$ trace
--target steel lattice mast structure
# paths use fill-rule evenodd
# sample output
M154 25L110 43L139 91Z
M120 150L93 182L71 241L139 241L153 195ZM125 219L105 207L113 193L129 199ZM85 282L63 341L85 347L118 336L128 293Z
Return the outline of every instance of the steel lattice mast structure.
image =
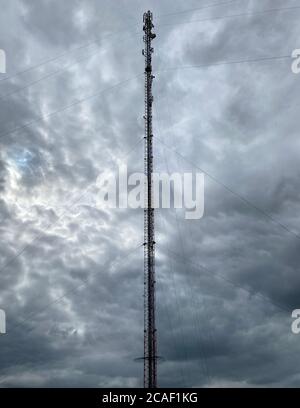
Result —
M153 49L151 43L156 36L152 31L153 27L153 14L149 11L143 15L143 24L145 49L142 51L145 58L145 159L145 173L146 179L144 221L144 388L157 388L157 344L156 333L155 310L155 240L154 219L153 196L153 188L152 184L153 174L153 142L152 119L152 107L153 101L152 88L152 84L154 77L152 73L152 57Z

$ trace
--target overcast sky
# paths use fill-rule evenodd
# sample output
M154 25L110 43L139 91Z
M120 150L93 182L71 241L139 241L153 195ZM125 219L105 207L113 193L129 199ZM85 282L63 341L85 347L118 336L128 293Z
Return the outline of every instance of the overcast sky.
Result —
M154 124L155 166L158 171L199 171L192 163L214 177L205 176L205 215L198 221L186 221L181 210L160 210L156 213L158 350L164 359L159 366L159 386L281 386L300 386L300 337L291 333L291 311L300 307L300 285L299 154L299 103L300 77L291 72L291 58L198 67L221 62L288 56L300 45L300 9L257 13L264 10L300 6L297 0L252 0L220 1L224 5L202 8L219 2L211 0L155 0L148 1L58 0L0 0L0 48L6 51L8 73L0 75L0 206L1 228L0 267L0 307L7 313L7 335L0 335L0 386L71 387L142 386L143 366L134 360L143 355L143 221L142 210L102 209L92 203L97 194L95 179L105 170L116 171L121 159L133 170L143 171L143 147L144 73L142 17L145 10L152 9L157 37L154 41ZM181 157L163 145L161 141L180 152Z

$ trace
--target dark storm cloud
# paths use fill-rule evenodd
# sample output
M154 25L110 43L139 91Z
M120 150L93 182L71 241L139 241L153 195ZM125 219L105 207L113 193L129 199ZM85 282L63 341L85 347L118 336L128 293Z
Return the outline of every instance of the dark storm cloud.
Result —
M298 215L299 206L298 77L292 74L289 60L163 71L170 68L269 56L289 55L299 45L298 10L182 24L177 23L286 6L284 1L238 1L228 5L170 16L164 14L207 5L203 2L137 1L116 2L96 1L19 1L1 2L1 47L7 51L9 80L0 82L1 96L23 89L1 100L0 119L0 201L2 245L0 250L1 270L0 308L6 309L8 334L0 337L0 386L141 386L142 366L133 360L143 354L143 248L143 215L141 211L99 209L95 204L97 175L108 169L114 171L122 158L128 161L130 171L143 170L143 145L136 142L143 136L143 103L142 13L151 7L157 22L154 61L156 76L155 84L154 134L186 157L297 233L300 229ZM197 222L186 221L181 211L161 211L157 216L157 257L159 352L165 359L159 369L160 386L299 386L299 340L290 330L290 311L299 307L300 285L298 276L299 239L268 219L207 176L205 182L205 216ZM165 171L188 171L197 169L171 152L156 140L156 168ZM66 52L61 58L17 76L12 74ZM98 92L97 97L82 100ZM89 47L78 48L95 40Z

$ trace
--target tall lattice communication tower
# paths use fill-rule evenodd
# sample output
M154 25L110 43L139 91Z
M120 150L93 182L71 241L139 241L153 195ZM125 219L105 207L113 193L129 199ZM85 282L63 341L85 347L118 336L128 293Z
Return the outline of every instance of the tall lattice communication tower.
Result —
M145 198L144 223L144 388L157 388L157 341L155 315L155 226L153 202L153 188L152 184L153 178L153 141L152 118L152 107L153 101L152 88L152 84L154 77L152 73L152 56L153 50L152 45L152 41L156 36L152 31L153 27L153 14L149 11L143 14L143 26L145 47L143 53L145 60L145 159L145 171L146 181Z

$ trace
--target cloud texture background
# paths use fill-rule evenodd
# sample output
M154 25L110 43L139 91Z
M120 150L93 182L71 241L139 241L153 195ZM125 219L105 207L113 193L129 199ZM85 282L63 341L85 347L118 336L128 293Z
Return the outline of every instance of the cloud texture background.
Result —
M0 76L0 215L1 219L0 276L0 307L7 312L7 334L0 337L0 386L132 387L142 385L142 365L133 360L143 354L143 214L141 210L102 209L92 204L97 192L94 180L105 170L115 171L119 162L125 160L132 171L143 171L144 61L142 55L142 14L149 9L153 10L156 36L154 43L154 135L187 158L188 162L155 140L155 165L157 170L174 172L197 171L194 163L296 233L300 232L299 209L299 132L298 128L300 77L291 73L291 59L284 59L193 68L217 62L290 55L295 48L300 48L299 9L259 14L262 10L298 6L298 1L242 0L183 13L178 12L213 5L213 1L128 1L78 0L0 1L0 46L7 54L7 75ZM291 333L291 310L300 307L299 238L251 207L207 176L205 182L205 216L199 221L185 221L183 211L163 210L157 212L157 304L159 353L165 360L159 367L159 386L224 386L300 386L300 338ZM230 18L218 18L245 13L252 14Z

